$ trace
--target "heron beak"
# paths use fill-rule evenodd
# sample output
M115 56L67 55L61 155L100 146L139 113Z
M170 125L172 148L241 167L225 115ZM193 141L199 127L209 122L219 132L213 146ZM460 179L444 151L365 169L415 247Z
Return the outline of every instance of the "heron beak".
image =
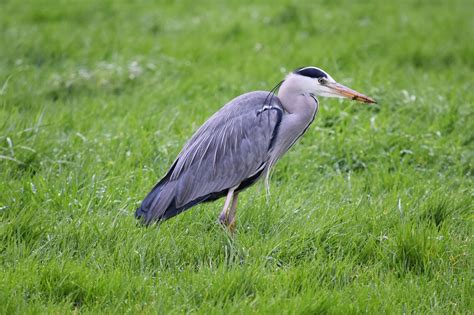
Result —
M368 103L375 103L377 102L373 99L367 96L349 88L341 84L334 82L328 82L324 85L327 87L336 95L340 96L361 102Z

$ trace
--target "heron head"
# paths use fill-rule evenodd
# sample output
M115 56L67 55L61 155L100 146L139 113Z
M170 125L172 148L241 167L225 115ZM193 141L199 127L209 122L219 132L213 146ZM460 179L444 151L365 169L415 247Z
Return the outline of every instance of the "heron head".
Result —
M328 97L347 98L366 103L376 103L376 101L369 97L338 83L327 73L321 69L314 67L305 67L297 69L288 75L287 79L294 80L295 85L297 85L299 90L304 93L309 93L317 96Z

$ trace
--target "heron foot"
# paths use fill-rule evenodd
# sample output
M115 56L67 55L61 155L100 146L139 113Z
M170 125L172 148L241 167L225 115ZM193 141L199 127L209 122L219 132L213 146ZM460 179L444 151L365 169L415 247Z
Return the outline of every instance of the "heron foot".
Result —
M235 216L234 218L230 218L229 216L224 213L221 213L219 216L218 220L220 224L232 232L234 232L236 224L235 223Z

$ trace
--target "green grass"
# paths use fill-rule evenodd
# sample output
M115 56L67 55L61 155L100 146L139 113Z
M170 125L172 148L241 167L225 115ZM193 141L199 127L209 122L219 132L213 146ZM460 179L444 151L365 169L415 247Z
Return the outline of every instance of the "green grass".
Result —
M0 1L0 313L203 313L473 313L473 140L474 6L472 1L307 1L270 1L258 4L253 1L178 1L174 4L143 1ZM303 139L278 163L271 180L271 197L267 200L261 183L241 195L236 236L231 238L215 223L223 201L200 205L156 228L138 227L132 214L140 201L166 170L192 132L223 104L245 91L271 88L290 70L303 65L321 66L339 81L380 101L374 106L322 98L319 115Z

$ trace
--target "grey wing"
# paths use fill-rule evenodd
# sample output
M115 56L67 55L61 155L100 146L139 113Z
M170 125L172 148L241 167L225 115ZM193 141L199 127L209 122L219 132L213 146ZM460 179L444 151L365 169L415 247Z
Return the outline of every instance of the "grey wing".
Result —
M175 181L174 199L176 207L182 207L196 200L205 200L206 196L219 196L215 194L225 192L231 188L237 187L244 181L250 178L263 169L268 160L272 141L276 136L283 112L277 97L264 91L258 91L245 94L238 97L227 104L207 121L193 136L183 149L176 160L169 178L170 183ZM265 100L268 104L271 97L273 108L262 111Z

